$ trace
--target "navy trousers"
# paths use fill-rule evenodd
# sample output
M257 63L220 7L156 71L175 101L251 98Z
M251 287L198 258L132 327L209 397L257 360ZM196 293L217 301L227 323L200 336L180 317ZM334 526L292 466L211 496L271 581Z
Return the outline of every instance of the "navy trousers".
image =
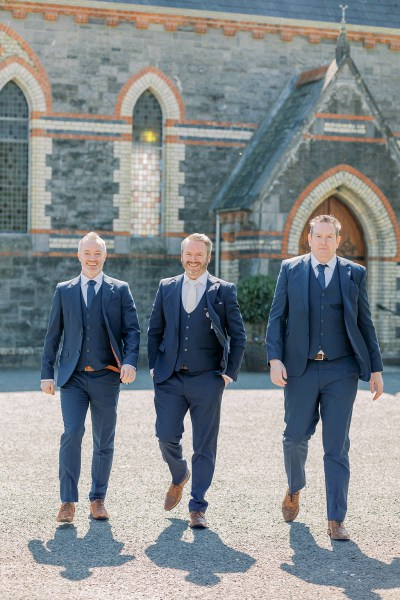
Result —
M310 360L304 373L299 377L288 377L285 389L285 420L286 426L283 436L283 444L285 467L288 481L289 493L295 493L306 485L305 467L309 440L314 433L320 417L322 421L322 437L324 452L324 464L327 506L327 516L329 520L344 521L347 509L347 499L350 475L349 460L348 456L350 445L349 432L354 401L356 397L359 373L358 365L354 357L346 357L331 361L318 361Z
M92 474L92 484L89 496L90 500L105 498L112 465L114 449L114 440L120 383L119 373L104 369L93 372L81 372L75 371L66 384L61 387L61 406L64 425L64 431L61 437L59 460L60 494L61 502L78 502L78 485L81 467L81 450L82 440L85 430L84 424L89 405L91 413L93 441Z
M208 506L205 495L212 482L215 466L220 418L221 401L225 384L221 375L214 371L187 373L176 372L167 380L155 385L156 431L163 459L168 463L174 485L182 482L188 472L187 461L183 458L182 445L182 437L184 430L184 418L188 410L190 411L193 435L192 481L191 498L189 504L189 511L198 511L205 512Z

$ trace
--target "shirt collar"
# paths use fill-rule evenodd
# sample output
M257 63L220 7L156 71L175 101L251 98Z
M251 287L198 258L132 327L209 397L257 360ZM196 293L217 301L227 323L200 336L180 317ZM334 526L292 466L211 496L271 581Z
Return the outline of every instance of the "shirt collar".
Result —
M97 283L95 284L101 285L103 280L104 273L102 272L101 271L93 280ZM81 284L83 285L87 285L88 282L90 278L89 278L86 276L81 272L81 276L80 274L81 280Z
M336 266L337 258L336 253L326 264L327 266L333 270L334 270L335 266ZM314 270L315 268L316 270L317 265L321 264L313 254L311 252L311 264Z
M187 275L185 271L184 276L184 284L185 284L189 281L196 281L196 283L199 283L205 286L206 286L207 280L207 279L209 275L208 271L205 271L204 273L195 280L191 280Z

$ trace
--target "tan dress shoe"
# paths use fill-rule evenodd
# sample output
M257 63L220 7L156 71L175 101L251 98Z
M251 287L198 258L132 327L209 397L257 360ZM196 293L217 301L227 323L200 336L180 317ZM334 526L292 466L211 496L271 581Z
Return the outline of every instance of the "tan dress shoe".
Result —
M298 514L299 510L299 502L300 490L291 495L287 489L284 499L282 503L282 511L283 517L286 522L290 522L294 520Z
M96 499L90 502L90 511L93 518L97 520L103 520L108 519L111 517L110 516L106 509L104 505L104 500L102 499Z
M188 471L186 476L184 480L179 484L171 484L167 492L164 503L164 508L167 512L171 510L178 505L182 497L184 485L189 481L190 477L190 471Z
M350 536L348 532L344 526L344 522L340 521L330 520L328 522L328 529L327 533L330 535L331 539L338 540L347 541L345 540L350 540Z
M62 503L58 514L56 520L58 522L66 523L70 523L73 521L75 512L75 506L73 502L65 502L63 503Z
M197 528L195 529L207 528L208 526L207 522L205 518L205 514L202 512L196 511L192 511L188 514L190 515L189 524L190 528Z

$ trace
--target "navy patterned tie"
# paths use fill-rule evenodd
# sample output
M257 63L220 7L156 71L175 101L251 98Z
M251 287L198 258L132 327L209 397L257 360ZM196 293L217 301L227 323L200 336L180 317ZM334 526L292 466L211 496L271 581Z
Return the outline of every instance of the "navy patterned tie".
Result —
M95 296L95 289L96 281L94 280L89 280L87 284L88 285L87 294L87 308L89 308Z
M326 285L325 284L325 269L327 265L325 264L318 264L317 266L318 272L318 276L317 278L322 290L325 290Z

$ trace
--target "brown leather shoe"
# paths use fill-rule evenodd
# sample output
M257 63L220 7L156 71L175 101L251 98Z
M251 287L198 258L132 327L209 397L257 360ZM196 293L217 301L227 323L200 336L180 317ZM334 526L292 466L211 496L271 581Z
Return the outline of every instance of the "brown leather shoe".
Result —
M184 485L189 481L190 477L190 471L188 471L186 476L184 480L179 484L175 485L176 484L171 484L167 492L164 503L164 508L167 512L171 510L178 505L182 497Z
M96 499L90 502L90 511L93 518L99 520L109 519L111 517L110 516L106 509L104 505L104 500L102 499Z
M350 540L350 536L348 532L344 526L344 522L340 521L330 520L328 522L328 529L327 533L330 535L331 539L345 541Z
M58 522L66 523L70 523L73 521L75 512L75 506L73 502L65 502L63 503L62 503L58 514L56 520Z
M291 495L287 489L284 499L282 503L282 511L283 517L286 522L290 522L294 520L298 514L299 510L299 502L300 490Z
M192 511L188 514L190 515L189 524L190 528L195 528L199 529L203 528L207 528L208 526L207 522L205 518L205 513L197 511Z

